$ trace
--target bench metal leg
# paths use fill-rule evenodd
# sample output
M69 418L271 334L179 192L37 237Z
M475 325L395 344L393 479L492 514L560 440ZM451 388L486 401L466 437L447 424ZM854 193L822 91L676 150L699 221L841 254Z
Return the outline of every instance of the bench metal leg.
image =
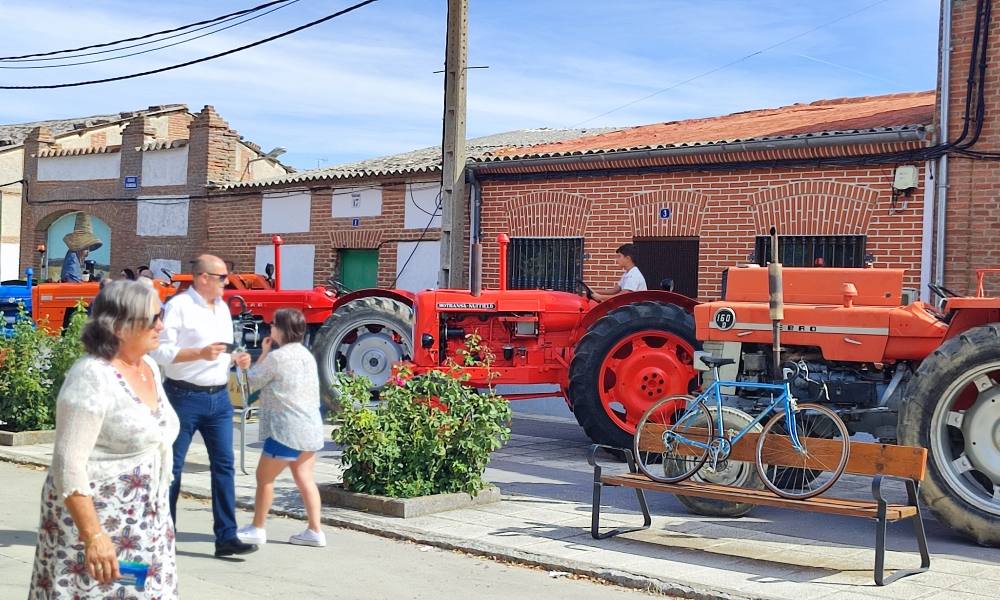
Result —
M604 485L601 480L602 467L596 463L596 453L600 448L608 446L595 445L591 447L588 461L594 468L592 511L591 534L594 539L606 539L620 534L644 530L651 526L651 517L643 490L638 488L634 489L641 509L643 513L644 521L643 526L625 529L616 529L602 533L600 527L601 496ZM629 450L624 450L631 472L636 473L637 469L632 454Z
M920 567L916 569L897 570L887 578L884 571L885 548L887 525L886 515L887 503L881 493L882 476L876 476L872 483L873 494L878 504L876 528L876 551L874 571L874 581L879 586L884 586L901 578L925 572L930 568L930 556L918 498L918 483L912 480L905 480L908 503L916 508L916 514L910 518L913 522L915 535L921 559Z

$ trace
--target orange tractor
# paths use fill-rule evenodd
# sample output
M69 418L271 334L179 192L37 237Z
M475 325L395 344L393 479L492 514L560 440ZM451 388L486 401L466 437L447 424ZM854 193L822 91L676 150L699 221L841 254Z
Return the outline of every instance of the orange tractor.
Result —
M941 521L985 545L1000 545L1000 298L984 297L983 278L989 270L980 271L976 297L961 297L942 286L930 285L931 291L940 298L940 306L919 302L902 304L903 271L891 269L788 268L783 271L784 318L779 325L781 371L797 373L791 388L798 401L824 403L839 413L852 433L866 433L882 441L925 447L929 452L929 475L922 487L922 499ZM775 371L767 268L732 268L724 275L723 300L698 305L694 310L698 336L707 352L734 361L719 374L723 380L766 381ZM740 396L730 398L728 404L750 415L768 400L743 389ZM692 507L707 514L724 514L726 506Z

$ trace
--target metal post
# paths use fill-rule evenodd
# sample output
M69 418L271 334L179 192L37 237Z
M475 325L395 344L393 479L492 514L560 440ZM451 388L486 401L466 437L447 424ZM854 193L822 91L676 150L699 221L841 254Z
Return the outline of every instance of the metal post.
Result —
M443 286L455 289L463 286L463 268L465 222L463 217L466 198L465 166L466 158L466 78L467 56L467 0L448 0L444 112L442 182L442 232L439 281Z
M780 262L778 253L779 249L777 232L775 227L771 227L770 231L771 243L771 260L768 265L769 301L769 311L772 322L773 341L772 345L773 359L772 372L774 380L782 379L781 366L781 344L780 340L781 324L783 317L783 297L782 266Z

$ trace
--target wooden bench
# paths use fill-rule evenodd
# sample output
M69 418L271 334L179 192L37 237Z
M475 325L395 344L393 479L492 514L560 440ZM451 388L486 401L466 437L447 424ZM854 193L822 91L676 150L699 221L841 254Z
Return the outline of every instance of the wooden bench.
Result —
M850 455L844 474L872 476L872 500L864 500L818 496L804 500L783 499L768 490L735 487L689 480L673 484L655 482L639 471L631 450L599 445L592 446L587 460L594 469L591 534L596 539L603 539L624 533L650 528L651 518L644 492L651 491L717 500L872 519L876 522L874 578L876 584L882 586L903 577L927 571L930 564L930 557L918 499L919 484L925 476L927 452L924 448L852 441ZM644 519L643 526L630 529L617 529L601 533L600 528L601 493L604 486L634 488ZM885 543L887 522L912 519L921 561L919 569L899 570L886 579L884 572ZM597 451L602 448L625 455L630 472L622 475L605 475L597 461ZM729 460L753 463L758 433L749 433L733 447ZM882 483L885 477L903 480L908 498L905 504L890 504L882 494ZM658 443L663 426L652 424L642 438L653 444ZM657 448L639 448L655 452Z

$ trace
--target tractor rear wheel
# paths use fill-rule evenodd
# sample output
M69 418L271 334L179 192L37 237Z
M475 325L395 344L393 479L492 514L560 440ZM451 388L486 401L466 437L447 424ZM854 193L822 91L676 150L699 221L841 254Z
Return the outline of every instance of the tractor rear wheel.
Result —
M372 394L377 394L391 376L393 363L412 359L412 348L413 310L408 306L394 299L378 297L366 297L351 301L338 308L324 323L316 333L313 348L317 360L323 398L330 411L337 412L337 398L333 385L337 374L349 372L367 377L372 381Z
M575 417L590 439L597 443L631 449L636 426L643 415L654 402L667 396L688 394L692 389L697 377L692 363L694 352L699 345L696 339L693 316L676 305L654 302L639 302L614 309L594 323L576 346L570 368L569 398Z
M928 475L921 487L921 498L939 520L983 545L1000 545L1000 323L971 329L945 342L930 356L925 359L908 385L898 416L898 437L899 443L928 448Z

